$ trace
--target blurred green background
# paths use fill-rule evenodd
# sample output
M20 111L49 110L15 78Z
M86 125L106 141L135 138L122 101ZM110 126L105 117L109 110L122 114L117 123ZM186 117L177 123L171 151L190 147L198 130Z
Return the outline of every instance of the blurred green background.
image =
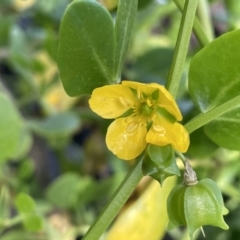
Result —
M61 84L56 61L57 57L58 35L61 19L70 0L0 0L0 189L0 240L80 240L86 231L129 170L133 163L119 160L106 149L105 134L110 121L102 119L93 113L88 106L88 96L73 98L67 96ZM172 0L139 0L138 12L135 25L135 34L122 70L122 79L128 79L147 83L154 82L165 84L172 58L181 17L181 14ZM204 227L207 239L222 240L238 240L240 235L240 190L240 152L220 148L205 135L203 130L199 129L191 135L191 146L186 154L200 178L207 177L215 180L223 193L225 203L230 212L225 219L231 230L225 231L211 227ZM235 0L223 0L210 1L200 0L209 10L213 35L217 37L227 32L240 27L240 2ZM191 58L200 48L197 39L192 35L189 48L189 52L177 100L186 122L199 113L188 94L187 88L188 68ZM184 228L165 233L165 225L159 225L163 232L157 239L172 240L189 239ZM126 208L137 208L133 203L144 197L144 192L149 190L150 183L147 179L135 191L126 205ZM110 12L114 19L116 15L117 0L99 0ZM132 232L134 228L145 228L148 218L127 230L126 239L134 240ZM117 230L112 227L111 234L103 236L102 239L119 240ZM148 205L155 205L154 196L146 201ZM197 12L200 20L204 25L201 9ZM195 235L195 239L204 239L199 231ZM166 208L158 210L165 214ZM155 240L150 234L149 239Z

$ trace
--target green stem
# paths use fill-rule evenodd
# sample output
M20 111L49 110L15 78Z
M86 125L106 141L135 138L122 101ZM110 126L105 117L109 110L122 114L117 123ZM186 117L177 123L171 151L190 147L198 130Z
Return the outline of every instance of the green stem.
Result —
M185 156L181 153L177 151L175 151L176 155L180 158L184 166L185 166L186 160Z
M11 219L7 219L0 222L0 229L1 227L5 228L9 228L14 226L22 222L23 222L24 218L24 216L23 215L19 215Z
M214 37L211 19L209 8L209 4L207 0L199 0L198 11L199 20L200 20L202 26L205 31L207 37L211 42L214 38Z
M202 113L197 116L184 125L186 126L185 127L189 133L191 133L197 129L201 127L220 116L229 111L237 107L239 107L240 103L240 96L238 96L234 98L217 107L216 107L205 113Z
M176 45L171 68L169 74L167 82L166 87L173 96L176 97L176 96L181 78L183 69L185 62L186 57L191 34L196 10L198 4L198 0L186 0L185 3L181 22L179 31Z
M101 212L84 237L83 240L99 240L101 236L114 219L119 211L127 200L135 188L142 178L143 177L142 172L142 157L139 157L135 164L131 170L127 175L121 184L111 198L105 207Z
M201 26L201 25L197 18L195 17L193 26L193 30L198 40L200 45L203 47L209 44L210 41L204 32L202 27ZM184 8L184 2L181 0L173 0L176 5L181 12L183 12Z

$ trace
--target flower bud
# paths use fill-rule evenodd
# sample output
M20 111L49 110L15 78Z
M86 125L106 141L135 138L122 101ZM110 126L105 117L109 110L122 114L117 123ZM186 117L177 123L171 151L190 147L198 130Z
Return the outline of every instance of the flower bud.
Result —
M176 176L180 176L180 171L176 163L175 155L173 149L171 145L163 146L162 147L150 144L149 144L143 161L142 170L144 175L146 175L150 176L155 179L162 185L165 179L168 177L176 175Z
M168 198L167 203L167 209L169 218L169 222L168 229L170 230L176 227L181 226L187 226L191 240L193 238L193 234L197 228L199 228L204 225L210 225L222 228L222 229L226 230L230 227L225 223L222 215L228 214L228 210L224 206L222 196L220 191L217 186L215 182L210 179L204 179L192 185L186 185L184 184L176 186L171 192Z

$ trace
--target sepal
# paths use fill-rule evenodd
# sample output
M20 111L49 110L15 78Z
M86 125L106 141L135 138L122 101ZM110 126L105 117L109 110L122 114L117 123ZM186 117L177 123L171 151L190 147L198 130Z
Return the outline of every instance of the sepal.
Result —
M173 149L171 145L164 146L162 147L150 144L149 144L147 148L145 156L143 161L142 170L144 175L148 175L155 179L162 185L164 181L167 177L175 175L180 176L180 171L176 163L175 155Z
M193 238L193 234L195 230L205 225L210 225L222 228L222 229L227 230L229 227L225 222L222 215L227 214L226 209L224 205L221 193L216 183L210 179L204 179L193 185L187 185L183 184L175 187L171 192L168 198L167 203L167 208L169 219L169 224L168 228L169 230L179 226L187 226L189 234L191 239Z

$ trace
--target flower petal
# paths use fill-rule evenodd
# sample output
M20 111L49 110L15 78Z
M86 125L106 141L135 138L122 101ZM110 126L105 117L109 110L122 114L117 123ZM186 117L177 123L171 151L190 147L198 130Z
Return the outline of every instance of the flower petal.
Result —
M136 90L140 90L138 91L142 92L148 96L152 96L151 95L156 89L156 87L153 87L149 84L145 84L137 82L131 81L122 81L122 85L125 86L132 88Z
M136 104L136 99L134 95L131 90L127 87L122 85L108 85L98 88L96 88L93 92L89 101L90 108L96 113L102 117L108 119L116 118L120 116Z
M135 158L140 155L145 148L147 144L146 142L146 138L147 130L145 124L142 122L136 120L139 118L134 118L134 117L133 116L132 121L128 121L129 118L120 118L113 121L109 127L107 132L106 139L107 147L116 155L120 158L126 160L130 160Z
M146 140L147 142L155 145L164 146L168 144L171 144L175 150L177 150L181 152L186 152L188 148L189 144L189 135L185 128L180 124L176 122L175 123L171 123L169 122L164 118L157 114L150 129L148 133L147 134Z
M167 91L165 87L156 83L151 83L150 85L154 87L159 89L160 90L159 99L159 104L157 104L161 107L163 107L176 118L177 121L181 121L182 120L182 116L180 111L176 103L176 102L171 94Z
M156 83L145 84L132 81L122 81L122 85L127 86L133 88L137 90L138 89L142 92L150 96L156 89L159 89L160 93L159 94L159 106L164 108L175 117L178 121L182 120L182 116L180 111L174 99L171 94L167 91L165 87Z

